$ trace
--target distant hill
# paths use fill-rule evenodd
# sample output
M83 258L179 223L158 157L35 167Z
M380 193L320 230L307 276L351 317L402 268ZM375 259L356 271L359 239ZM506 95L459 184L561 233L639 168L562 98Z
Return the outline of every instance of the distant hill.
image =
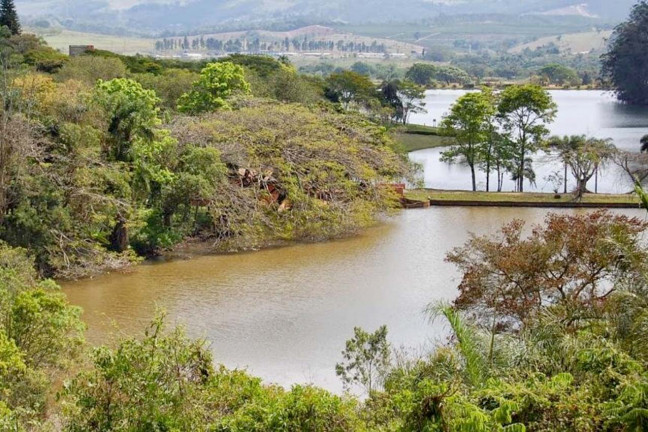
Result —
M636 0L352 0L184 0L15 0L21 15L33 19L46 18L65 27L81 30L122 31L157 33L164 31L181 32L205 28L242 29L265 25L297 22L301 25L339 23L357 24L370 22L375 23L408 22L445 15L462 14L498 14L515 15L542 14L550 16L577 16L598 22L615 23L625 18Z

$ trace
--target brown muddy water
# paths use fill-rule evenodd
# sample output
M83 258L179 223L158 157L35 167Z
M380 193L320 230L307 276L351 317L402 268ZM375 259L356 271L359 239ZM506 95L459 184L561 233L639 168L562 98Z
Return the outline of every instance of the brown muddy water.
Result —
M239 255L205 256L162 263L147 263L126 274L110 274L90 280L63 283L64 290L73 304L83 307L85 320L89 326L88 337L92 343L108 343L114 334L140 334L158 306L167 310L171 323L183 323L192 337L205 337L211 345L216 361L230 367L245 368L266 381L288 386L294 383L313 383L334 391L342 390L333 370L347 339L352 336L355 325L372 331L384 323L389 327L389 338L393 345L425 349L446 338L446 328L441 322L429 323L423 311L430 302L453 300L456 294L457 274L452 266L444 262L445 253L467 241L470 232L481 234L493 232L502 224L518 217L532 223L540 223L548 212L542 209L476 208L432 208L424 210L404 211L381 225L350 239L317 244L303 244ZM645 211L625 210L626 214L644 217Z

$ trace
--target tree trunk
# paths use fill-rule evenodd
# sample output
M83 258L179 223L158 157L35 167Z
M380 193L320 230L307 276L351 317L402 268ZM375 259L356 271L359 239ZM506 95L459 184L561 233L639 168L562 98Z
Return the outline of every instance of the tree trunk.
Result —
M568 186L568 166L566 162L564 165L564 194L567 194Z
M129 241L128 230L126 226L126 220L122 216L118 216L117 221L113 230L109 238L110 244L109 249L115 252L121 253L128 249Z
M469 165L471 170L472 184L472 188L473 192L477 192L476 175L474 163Z
M491 169L490 164L490 155L487 160L486 167L486 192L489 192L490 190L490 173Z
M576 191L577 199L580 200L583 196L584 194L587 190L586 186L588 181L585 179L577 179L577 187Z
M518 170L518 192L523 192L524 190L524 157L522 157L519 163Z

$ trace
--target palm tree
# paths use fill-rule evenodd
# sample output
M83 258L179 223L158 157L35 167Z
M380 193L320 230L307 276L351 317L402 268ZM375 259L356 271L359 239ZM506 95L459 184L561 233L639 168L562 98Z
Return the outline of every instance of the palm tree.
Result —
M557 137L552 138L549 143L551 147L558 149L559 155L563 162L565 167L565 185L567 180L567 168L570 168L571 172L577 183L575 191L577 199L582 198L583 194L587 192L587 183L593 176L598 174L598 170L610 159L616 150L610 139L602 139L588 138L584 136L573 136L561 138Z
M585 141L585 136L580 136L574 135L572 136L566 136L562 137L556 136L551 137L548 142L549 147L557 151L558 155L564 166L564 176L563 181L564 191L563 193L567 194L568 180L568 170L569 166L567 162L569 153L575 150L581 143Z

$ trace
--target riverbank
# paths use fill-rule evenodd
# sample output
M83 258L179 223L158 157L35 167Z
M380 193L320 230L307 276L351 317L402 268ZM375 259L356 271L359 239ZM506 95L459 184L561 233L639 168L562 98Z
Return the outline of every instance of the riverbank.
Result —
M414 124L406 124L408 125L398 126L391 131L392 138L408 153L431 148L447 147L454 144L454 138L443 135L439 128Z
M433 189L406 190L405 196L408 200L420 202L432 206L498 207L527 207L550 208L614 208L629 209L641 207L641 202L635 194L585 194L580 200L576 200L573 194L534 193L482 192L441 190Z

